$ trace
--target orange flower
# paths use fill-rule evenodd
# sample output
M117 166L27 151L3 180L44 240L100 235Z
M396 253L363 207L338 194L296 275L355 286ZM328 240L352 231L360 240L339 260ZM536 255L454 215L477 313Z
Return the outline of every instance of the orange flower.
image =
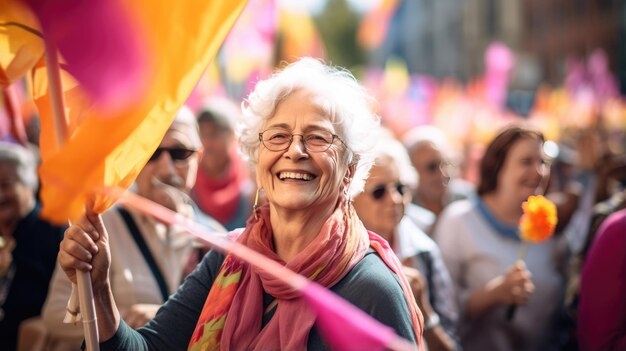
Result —
M521 238L526 241L536 243L546 240L553 234L557 223L557 210L555 204L541 195L537 196L529 196L528 200L523 203L522 206L524 214L521 216L519 227Z

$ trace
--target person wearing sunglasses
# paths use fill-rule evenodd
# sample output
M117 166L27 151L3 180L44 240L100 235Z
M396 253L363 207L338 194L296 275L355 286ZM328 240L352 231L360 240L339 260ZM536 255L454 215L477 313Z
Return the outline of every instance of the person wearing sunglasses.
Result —
M446 206L453 201L468 198L474 194L473 184L456 177L456 169L450 161L450 149L445 134L438 128L434 126L419 126L406 133L402 140L409 154L411 162L418 174L419 183L412 193L412 204L408 206L407 213L421 229L430 235L438 217Z
M245 228L230 233L229 237L329 289L372 316L413 345L421 347L422 319L398 260L382 238L366 230L354 211L349 195L361 191L372 161L369 151L377 138L379 119L371 110L372 100L351 74L344 70L328 66L313 58L304 58L289 65L266 80L259 82L245 101L239 135L241 149L255 169L257 187L264 192L265 204L256 204ZM153 320L135 332L120 316L107 273L114 262L109 258L106 243L109 233L96 214L90 213L66 231L59 255L59 261L69 278L75 280L75 269L91 271L102 350L121 349L144 350L327 350L328 346L316 324L317 316L289 285L231 255L209 251L196 269L161 308ZM88 228L97 228L97 235ZM101 249L94 250L97 242Z
M457 309L454 297L453 285L436 244L406 216L405 210L411 199L410 187L416 186L417 175L409 160L408 154L402 144L390 135L380 139L374 150L376 157L365 184L363 193L357 195L354 200L354 206L365 227L381 235L391 246L404 265L404 271L411 284L417 302L424 315L425 322L424 337L428 350L451 350L459 348L456 336Z
M118 205L102 215L104 226L116 235L110 236L111 267L109 271L112 292L118 304L122 317L129 326L136 329L144 325L153 318L158 309L178 287L187 273L191 271L198 262L197 253L201 248L191 235L177 227L165 225L156 220ZM200 155L202 150L195 116L186 106L179 110L157 149L152 154L138 176L131 190L185 216L197 220L215 232L225 232L224 228L211 218L201 213L188 195L194 184ZM50 344L56 344L58 348L78 349L83 339L83 330L80 322L75 325L62 323L67 313L71 319L73 311L67 312L67 301L73 289L70 281L59 267L55 272L43 313L43 321L50 336Z

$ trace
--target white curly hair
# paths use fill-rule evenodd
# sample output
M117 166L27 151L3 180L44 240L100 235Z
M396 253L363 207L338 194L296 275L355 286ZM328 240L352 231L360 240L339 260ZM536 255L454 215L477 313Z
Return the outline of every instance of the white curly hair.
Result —
M335 127L338 135L348 148L347 162L357 165L347 193L354 196L363 190L364 184L374 160L371 151L376 143L380 132L380 118L373 110L375 101L358 82L350 72L344 69L327 65L317 59L309 58L302 58L296 62L288 65L266 80L258 82L254 90L242 104L243 117L237 129L241 151L246 159L254 165L258 162L259 134L265 123L272 117L278 105L287 97L298 89L306 89L319 95L322 107Z

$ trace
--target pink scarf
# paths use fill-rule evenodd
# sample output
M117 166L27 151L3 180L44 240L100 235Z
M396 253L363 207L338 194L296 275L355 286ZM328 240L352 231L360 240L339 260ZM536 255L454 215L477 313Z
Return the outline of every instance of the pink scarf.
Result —
M305 306L298 293L280 281L257 271L228 254L221 268L208 296L189 345L189 350L291 350L306 349L309 333L315 321L314 311ZM322 227L318 236L301 252L288 263L286 267L328 288L340 281L364 256L370 244L369 235L351 206L339 206ZM245 230L238 239L242 243L274 260L285 264L274 252L268 205L260 209L258 220L251 217ZM399 275L406 296L410 296L409 303L417 339L420 340L422 322L413 297L401 271ZM264 291L276 298L278 302L275 313L266 326L262 327ZM376 238L372 243L385 262L394 258L392 251L383 249ZM390 268L395 271L399 264L395 258L397 264Z

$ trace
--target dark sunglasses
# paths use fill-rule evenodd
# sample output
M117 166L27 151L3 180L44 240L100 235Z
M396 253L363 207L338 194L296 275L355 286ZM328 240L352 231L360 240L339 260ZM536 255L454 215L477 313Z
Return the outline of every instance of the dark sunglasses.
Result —
M187 159L197 151L195 150L191 150L183 148L157 148L153 154L150 158L148 162L150 162L158 160L163 152L167 152L170 156L173 161L183 161Z
M383 184L380 184L374 187L370 192L370 195L374 198L372 199L378 200L382 199L385 195L390 186L398 193L402 196L406 195L407 189L407 188L404 184L400 183L395 183L397 184L391 184L387 185Z

